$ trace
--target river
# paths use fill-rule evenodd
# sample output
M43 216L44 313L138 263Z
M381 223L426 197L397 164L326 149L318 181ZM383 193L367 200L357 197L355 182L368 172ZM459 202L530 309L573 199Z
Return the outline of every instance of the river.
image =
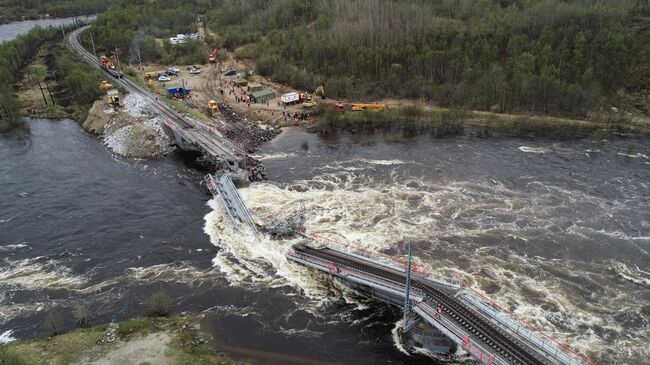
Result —
M404 242L414 240L414 257L437 277L463 276L471 285L585 353L598 363L649 364L650 321L650 142L627 139L600 141L549 141L496 137L480 139L469 136L439 140L425 136L405 141L388 136L342 135L326 139L291 127L255 154L265 163L270 180L240 190L255 217L275 216L297 209L301 201L309 208L306 230L396 256L404 255ZM26 139L0 137L0 335L26 338L44 335L43 319L53 311L63 318L66 328L73 328L72 307L84 302L93 312L92 324L143 314L149 296L160 289L169 294L173 313L190 310L205 313L210 332L228 349L258 364L289 363L288 354L298 363L366 364L383 363L432 363L425 359L407 357L396 349L391 332L400 315L398 310L363 300L326 277L285 261L284 254L294 241L246 240L230 231L216 202L208 199L196 186L203 173L175 154L153 161L129 161L112 156L96 137L87 134L71 121L30 120L31 133ZM466 356L446 360L452 364L468 363Z
M22 34L26 33L33 28L39 26L44 28L51 27L59 27L72 24L74 23L75 17L68 17L70 18L58 18L44 19L30 20L0 24L0 43L11 40ZM85 22L95 19L95 15L91 16L80 16L75 18L77 18Z

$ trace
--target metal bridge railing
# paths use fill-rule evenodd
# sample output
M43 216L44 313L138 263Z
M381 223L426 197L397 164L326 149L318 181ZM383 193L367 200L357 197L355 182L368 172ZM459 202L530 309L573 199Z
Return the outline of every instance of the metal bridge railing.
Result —
M386 265L391 267L399 271L405 271L408 261L404 259L394 257L368 249L356 244L342 242L326 237L313 233L299 232L303 235L316 241L320 240L341 248L349 252ZM417 276L425 278L430 276L431 272L429 268L423 265L412 263L412 270Z
M470 335L443 317L437 315L433 309L423 302L413 304L419 311L421 316L444 333L451 339L458 344L473 357L481 362L479 364L486 365L507 365L508 363L500 358L495 354L490 352L490 351L479 344L472 341Z
M543 351L549 356L566 365L596 365L582 355L571 349L536 327L495 303L473 289L469 289L492 305L488 305L472 295L465 294L461 297L487 314L487 316L497 321L535 346Z

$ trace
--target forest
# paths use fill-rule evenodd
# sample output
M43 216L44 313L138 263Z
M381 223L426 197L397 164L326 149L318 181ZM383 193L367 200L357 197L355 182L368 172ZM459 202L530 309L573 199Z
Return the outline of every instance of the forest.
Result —
M312 90L322 83L331 97L343 97L352 99L411 98L447 107L506 112L518 112L583 117L594 111L613 108L649 113L650 65L650 0L359 0L197 0L179 3L169 0L147 1L114 0L108 10L97 18L91 29L100 52L118 48L132 61L139 56L144 62L183 63L205 61L205 53L198 44L187 44L184 48L172 47L160 40L175 34L196 31L196 15L202 14L208 27L215 35L207 38L209 44L237 51L237 55L254 61L258 73L303 90Z
M0 85L0 132L5 132L21 126L20 115L21 104L15 93L14 86L23 77L26 67L39 52L48 57L51 62L51 71L54 75L55 89L64 89L65 93L74 104L87 108L99 97L100 92L97 86L99 79L99 74L92 66L86 63L61 45L63 35L59 29L45 29L37 27L11 41L0 43L0 77L3 81Z
M0 84L0 119L6 121L0 125L0 130L7 129L8 121L17 119L20 103L14 93L13 87L13 83L17 81L21 75L21 71L26 62L33 57L43 43L61 33L50 30L47 30L37 27L26 34L19 36L14 40L7 42L0 43L0 80L3 80Z
M650 6L648 0L444 0L440 1L338 0L305 1L291 0L224 0L206 12L207 23L219 34L219 45L232 49L255 41L255 47L246 47L237 54L255 61L258 73L307 91L322 83L333 97L366 98L414 98L432 101L440 105L503 112L517 111L582 116L604 106L639 107L648 113L649 105L637 105L650 87L650 30L646 17L650 15Z
M117 1L94 21L91 30L98 53L107 53L117 48L122 55L122 59L126 59L132 63L136 63L140 58L144 63L153 62L168 64L179 64L202 63L206 61L207 54L199 42L190 42L179 45L169 45L168 38L177 34L195 33L197 29L196 20L197 14L205 10L198 8L197 3L166 0L152 1ZM83 44L90 45L89 35L86 31L82 36Z
M110 3L110 0L52 0L48 1L44 0L0 0L0 24L15 21L26 19L37 19L46 14L52 17L65 17L94 14L102 11L106 9Z

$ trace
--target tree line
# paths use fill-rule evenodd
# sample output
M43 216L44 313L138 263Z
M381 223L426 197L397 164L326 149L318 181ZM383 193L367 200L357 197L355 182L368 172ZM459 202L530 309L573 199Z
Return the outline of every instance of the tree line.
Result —
M206 51L198 41L190 41L186 43L177 45L171 45L168 38L178 34L195 33L197 29L196 17L201 10L196 2L181 2L168 0L150 1L137 0L133 1L120 0L113 2L106 12L99 15L92 25L90 30L93 36L96 48L98 53L107 54L117 48L120 55L120 59L132 63L137 63L141 60L145 63L181 64L204 63L207 59ZM90 48L90 37L89 32L84 32L82 42Z
M324 0L307 2L296 0L224 0L216 2L206 13L209 25L218 32L220 46L232 48L255 41L257 46L239 54L255 60L259 73L302 89L310 89L324 83L330 95L351 98L404 97L429 99L442 105L504 112L517 111L585 116L588 112L609 104L621 106L627 102L630 94L648 87L650 72L647 57L650 53L650 42L639 41L650 38L650 31L643 24L650 11L648 0L620 0L615 2L603 0L415 0L405 1L375 0Z
M14 86L24 76L25 68L39 52L46 52L48 70L53 80L55 80L54 89L64 91L65 96L74 104L85 107L90 105L102 94L98 88L99 74L93 67L82 60L76 55L71 54L72 51L61 46L62 32L58 29L36 27L25 34L18 36L15 40L0 43L0 77L3 81L0 85L0 131L6 131L20 126L20 116L21 103L14 91ZM65 31L71 31L70 27Z
M41 45L48 40L56 37L60 37L60 32L50 29L45 29L37 27L23 35L18 36L14 40L0 43L0 80L3 80L0 84L0 119L7 120L13 120L17 118L20 107L20 103L13 90L13 84L20 78L22 69L26 64L36 53Z

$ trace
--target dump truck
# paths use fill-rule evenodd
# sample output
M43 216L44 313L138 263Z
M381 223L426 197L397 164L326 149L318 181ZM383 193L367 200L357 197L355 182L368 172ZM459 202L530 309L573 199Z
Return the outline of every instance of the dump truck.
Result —
M290 92L292 93L286 93L281 95L281 102L286 105L289 105L294 104L300 102L299 94L294 92Z
M214 100L209 100L207 105L208 107L208 109L212 114L213 115L218 112L219 112L219 108L216 101Z
M208 58L208 61L211 63L216 63L217 58L218 56L218 52L217 48L214 48Z

